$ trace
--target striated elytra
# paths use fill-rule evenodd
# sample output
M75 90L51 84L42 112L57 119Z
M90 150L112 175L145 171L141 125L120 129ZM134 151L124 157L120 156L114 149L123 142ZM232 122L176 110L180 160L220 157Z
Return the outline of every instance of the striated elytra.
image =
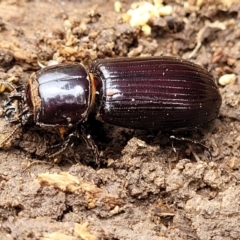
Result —
M28 124L34 124L44 127L57 129L68 144L70 136L83 136L79 133L79 126L84 126L90 112L94 112L97 119L110 124L128 128L145 129L156 129L167 131L196 128L215 119L218 115L222 100L217 86L212 75L205 69L200 66L185 60L173 57L146 57L144 58L133 58L101 59L93 61L88 74L83 65L70 63L57 65L44 68L31 76L26 87L10 87L12 91L5 105L5 115L8 122L15 123L19 127ZM13 135L12 131L1 143L2 146Z
M171 57L152 57L150 58L138 58L105 60L96 60L93 64L90 72L102 83L101 93L102 97L98 116L105 122L124 127L143 129L157 129L167 131L177 129L187 129L197 127L215 119L218 115L221 104L221 96L212 76L208 71L201 67L188 61Z

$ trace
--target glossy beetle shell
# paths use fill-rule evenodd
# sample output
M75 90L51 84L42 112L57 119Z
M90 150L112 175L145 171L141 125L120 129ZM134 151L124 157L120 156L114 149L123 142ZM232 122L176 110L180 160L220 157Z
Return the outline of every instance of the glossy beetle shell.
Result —
M45 68L39 71L30 78L27 87L27 97L28 105L32 107L31 111L34 116L34 123L41 125L54 125L67 126L70 124L75 124L79 122L82 122L86 119L90 103L90 96L91 92L90 85L90 81L87 73L84 67L79 64L65 64L61 65L58 65Z
M201 67L188 61L171 57L149 57L145 58L131 58L98 60L94 61L90 70L94 77L102 82L102 90L101 88L102 97L98 113L98 118L107 123L128 128L147 129L157 129L167 131L172 130L189 129L197 127L206 123L214 119L218 116L221 103L221 96L212 76L208 71Z
M93 151L97 160L99 156L98 150L94 142L85 132L84 124L90 112L96 114L97 118L107 123L128 128L134 128L147 130L152 129L167 131L195 128L215 119L218 115L221 104L221 96L211 74L203 68L190 62L172 57L149 57L145 58L132 58L97 60L91 65L89 75L81 64L63 64L44 68L31 76L26 87L22 86L16 87L10 83L3 84L12 92L4 103L4 112L6 120L16 125L0 142L0 147L6 145L18 130L26 124L35 124L58 132L64 141L48 149L45 154L49 157L53 157L65 150L67 146L71 145L75 138L81 137Z

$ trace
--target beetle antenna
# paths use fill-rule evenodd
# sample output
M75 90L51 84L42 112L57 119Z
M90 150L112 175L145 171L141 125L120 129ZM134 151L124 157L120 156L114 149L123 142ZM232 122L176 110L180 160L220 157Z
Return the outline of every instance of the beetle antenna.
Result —
M6 135L3 140L0 141L0 147L2 147L5 143L6 145L7 140L8 141L13 137L17 130L21 128L21 123L20 123L15 126L15 127L10 133L6 134Z

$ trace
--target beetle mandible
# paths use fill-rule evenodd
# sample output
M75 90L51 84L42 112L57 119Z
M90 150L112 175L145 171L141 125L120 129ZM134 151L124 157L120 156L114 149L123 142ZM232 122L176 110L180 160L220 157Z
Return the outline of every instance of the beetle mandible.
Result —
M90 112L95 111L97 119L107 123L123 127L148 130L153 129L167 131L189 129L196 128L215 119L218 115L222 100L217 86L212 75L205 69L191 62L176 57L140 57L134 58L100 59L93 61L88 73L83 65L77 63L61 64L44 68L31 75L26 86L15 87L11 84L0 82L11 90L7 100L4 104L5 117L8 122L16 125L10 133L5 135L0 143L2 147L13 137L16 130L27 124L34 124L44 128L50 128L58 131L64 140L58 153L62 151L70 144L73 137L82 137L94 149L97 155L97 150L92 140L86 136L82 128L87 121Z

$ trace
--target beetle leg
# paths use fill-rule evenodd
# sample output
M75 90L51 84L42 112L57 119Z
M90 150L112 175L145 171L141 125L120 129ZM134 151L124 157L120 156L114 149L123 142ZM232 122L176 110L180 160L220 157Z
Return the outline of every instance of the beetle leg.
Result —
M52 158L58 155L66 150L66 148L72 144L74 139L75 138L77 137L78 138L76 131L74 131L74 132L68 135L65 139L65 140L58 144L52 146L46 151L50 151L53 153L48 153L45 155L49 158ZM59 149L55 151L54 150L54 149Z
M209 156L210 160L212 160L212 156L211 152L208 147L201 143L195 140L187 138L181 137L177 137L173 135L169 136L169 137L171 140L182 141L191 143L195 145L199 145L200 146L208 152L210 156L210 158Z
M100 156L98 148L94 141L91 137L91 135L85 133L85 130L83 126L81 126L81 132L80 136L86 144L89 149L91 149L92 152L95 158L95 161L98 165L99 163L99 156Z
M95 158L96 163L100 162L99 161L99 153L98 148L94 141L93 140L90 135L85 133L84 127L81 127L80 132L77 130L74 131L66 137L64 141L58 144L51 146L51 147L48 151L50 150L53 153L46 154L47 157L51 158L56 156L65 151L67 147L73 144L75 138L81 138L86 144L88 148L92 151ZM57 151L53 152L53 149L58 149Z

